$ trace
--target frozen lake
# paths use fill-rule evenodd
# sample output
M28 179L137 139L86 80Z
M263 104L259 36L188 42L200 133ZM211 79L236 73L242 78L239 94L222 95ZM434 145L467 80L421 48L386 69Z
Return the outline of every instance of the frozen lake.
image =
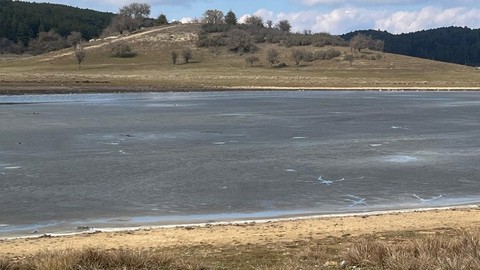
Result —
M0 96L0 237L55 232L75 231L77 227L113 227L219 221L223 220L268 218L290 215L326 214L443 206L480 203L480 93L464 92L212 92L208 93L163 93L13 96Z

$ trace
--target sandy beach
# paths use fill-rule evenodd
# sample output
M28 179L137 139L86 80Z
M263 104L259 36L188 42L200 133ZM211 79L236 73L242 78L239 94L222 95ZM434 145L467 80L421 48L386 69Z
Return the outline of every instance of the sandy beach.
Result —
M412 232L430 234L452 230L478 230L480 226L480 206L475 206L454 208L425 210L415 210L400 212L362 214L347 216L323 217L316 217L256 222L249 222L230 224L172 227L168 228L144 228L135 230L112 232L99 232L65 236L45 236L37 238L6 239L0 240L0 257L12 257L21 258L45 251L55 252L72 249L95 248L106 250L124 249L147 250L154 248L184 247L189 246L203 246L214 247L244 245L268 245L280 243L336 237L353 237L369 235L380 236L385 233L400 232Z

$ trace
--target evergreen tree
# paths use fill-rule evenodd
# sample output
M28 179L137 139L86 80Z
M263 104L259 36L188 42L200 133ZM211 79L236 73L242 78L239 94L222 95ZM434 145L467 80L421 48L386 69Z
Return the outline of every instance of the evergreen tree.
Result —
M155 23L157 25L167 25L168 23L168 22L167 18L165 14L160 14L157 19Z
M225 19L225 23L229 25L236 25L237 23L237 19L236 14L232 11L231 10L226 14Z

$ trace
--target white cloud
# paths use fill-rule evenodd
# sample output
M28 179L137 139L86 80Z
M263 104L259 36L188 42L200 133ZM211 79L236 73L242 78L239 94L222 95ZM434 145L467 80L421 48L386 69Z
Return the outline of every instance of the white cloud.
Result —
M414 5L421 6L432 5L432 4L444 6L449 6L456 5L454 6L465 5L473 5L479 2L476 0L457 0L453 1L449 0L294 0L294 2L299 2L302 4L310 6L321 5L336 5L336 6L349 4L347 5L364 6L377 5L386 6L390 5L401 6L409 6Z
M394 33L405 33L434 28L449 26L467 26L475 28L480 26L480 9L469 9L462 7L443 9L437 7L429 6L417 11L408 12L402 11L395 12L384 18L377 19L374 27Z
M285 19L289 20L292 25L292 31L297 32L301 32L304 30L311 30L314 32L327 32L333 34L343 34L352 31L358 30L375 29L386 30L392 33L403 33L448 26L468 26L472 28L480 28L480 9L469 9L462 7L450 8L442 9L437 7L429 6L417 11L392 11L353 7L342 7L326 12L316 10L287 13L277 13L264 9L257 10L254 14L260 16L265 20L271 20L275 22ZM249 15L243 15L239 21L243 22L245 17Z
M368 12L368 10L355 8L339 8L326 13L318 11L307 11L287 13L276 13L263 9L257 11L253 14L260 16L266 20L270 20L277 22L284 19L289 20L292 25L292 31L297 32L301 32L304 30L311 30L314 32L328 32L334 34L342 34L350 31L359 29L372 28L374 25L375 18L373 13ZM378 12L374 14L379 14Z

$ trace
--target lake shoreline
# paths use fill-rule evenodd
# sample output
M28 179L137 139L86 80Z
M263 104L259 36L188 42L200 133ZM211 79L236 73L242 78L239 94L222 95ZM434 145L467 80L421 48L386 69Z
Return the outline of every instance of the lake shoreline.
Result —
M231 246L248 244L259 245L270 243L289 241L300 241L313 238L337 237L371 235L393 232L411 231L427 233L444 230L476 230L480 225L480 205L469 205L442 208L399 210L401 211L382 211L341 215L311 216L277 219L196 224L162 227L148 227L96 230L79 234L63 235L43 235L36 237L5 239L0 239L0 257L30 256L44 251L57 252L64 250L79 249L87 247L105 250L119 248L135 250L142 249L205 245L212 246Z
M160 93L165 92L208 92L263 91L385 91L400 92L404 91L409 92L435 92L439 91L444 92L471 92L480 91L480 87L418 87L414 86L404 87L393 87L389 86L381 87L377 86L371 87L291 87L265 86L240 86L236 87L226 86L178 87L167 87L169 88L154 86L116 86L94 85L85 86L43 85L4 85L0 86L0 95L16 95L39 94L59 94L112 93L129 93L156 92Z

